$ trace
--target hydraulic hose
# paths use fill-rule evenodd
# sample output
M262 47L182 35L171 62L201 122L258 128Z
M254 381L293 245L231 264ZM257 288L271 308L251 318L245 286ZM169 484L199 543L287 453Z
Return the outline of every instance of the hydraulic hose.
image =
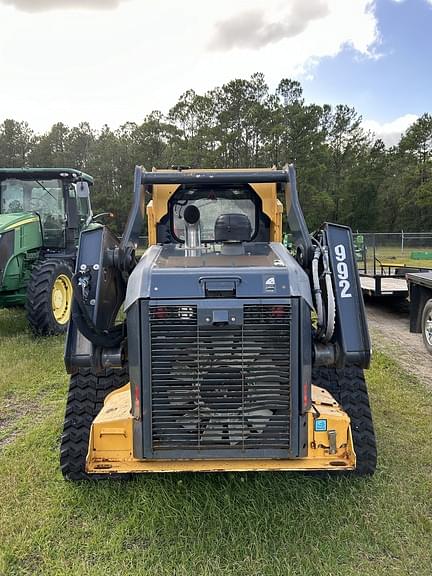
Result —
M335 301L333 287L329 262L328 247L326 245L323 249L323 265L324 269L323 274L325 278L326 291L327 295L327 319L326 328L324 336L324 341L329 342L332 337L334 332L336 312Z
M96 346L110 348L114 348L120 345L125 336L125 323L113 327L106 330L102 330L96 327L89 315L82 297L81 288L78 283L77 277L75 274L72 279L74 290L72 309L72 319L77 325L79 330L83 335L86 338Z
M318 328L318 333L320 336L323 334L325 321L324 317L324 313L322 297L322 291L320 285L318 268L319 260L321 256L321 247L317 246L315 249L312 264L313 290L315 299L317 316Z

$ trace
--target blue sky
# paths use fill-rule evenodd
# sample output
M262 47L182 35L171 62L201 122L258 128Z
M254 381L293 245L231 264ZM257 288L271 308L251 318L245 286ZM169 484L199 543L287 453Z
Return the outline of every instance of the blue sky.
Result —
M73 126L87 120L97 129L106 123L115 128L127 121L139 122L154 109L167 112L188 88L203 93L234 78L247 78L256 72L263 72L272 90L284 76L302 81L307 101L332 104L345 103L355 107L364 120L365 127L374 131L389 144L394 144L413 121L424 112L431 112L432 71L432 0L221 0L215 1L183 0L0 0L0 68L3 74L0 89L0 123L7 117L27 121L37 131L47 130L55 122L61 121Z
M379 0L376 5L375 14L377 18L380 40L374 49L379 57L373 58L362 55L348 47L335 57L322 59L313 72L313 80L304 81L305 94L311 101L349 103L362 113L364 117L386 122L408 113L419 115L425 112L432 112L432 5L425 0L406 0L402 3L391 0Z

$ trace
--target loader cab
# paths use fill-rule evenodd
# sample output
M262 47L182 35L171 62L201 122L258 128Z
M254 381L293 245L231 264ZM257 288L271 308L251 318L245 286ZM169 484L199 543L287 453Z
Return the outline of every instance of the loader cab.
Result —
M283 205L278 199L277 183L251 184L246 183L230 184L216 184L206 183L193 185L153 185L151 191L152 198L147 207L149 244L185 244L185 210L191 206L198 208L200 215L200 234L202 243L209 246L213 245L218 242L215 236L215 228L218 217L222 215L242 215L250 222L251 234L247 241L252 242L281 242L282 218Z
M241 215L249 222L250 230L248 241L256 240L258 236L264 241L268 241L269 235L269 218L262 213L262 201L249 186L245 185L241 187L192 187L182 188L175 193L169 203L169 225L172 238L175 242L184 243L185 239L185 210L192 206L199 210L200 218L200 232L201 240L204 244L217 242L215 231L217 222L221 215L236 214Z

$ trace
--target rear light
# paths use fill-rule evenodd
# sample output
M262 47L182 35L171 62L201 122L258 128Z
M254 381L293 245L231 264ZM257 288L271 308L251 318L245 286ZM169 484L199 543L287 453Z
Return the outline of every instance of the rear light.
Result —
M306 410L309 408L310 400L310 388L308 383L304 381L303 386L303 409Z
M141 405L140 398L140 391L139 386L135 385L134 392L134 415L137 416L139 415L140 411L140 403Z
M154 317L160 320L163 319L167 318L168 314L168 311L166 307L157 307L154 311Z
M286 314L286 309L282 306L273 306L271 312L272 316L276 318L283 318Z

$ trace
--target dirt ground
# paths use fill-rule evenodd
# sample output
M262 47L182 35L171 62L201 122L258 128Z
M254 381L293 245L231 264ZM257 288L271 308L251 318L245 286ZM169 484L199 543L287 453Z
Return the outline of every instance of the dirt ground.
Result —
M432 390L432 355L428 354L424 346L421 334L409 333L409 309L407 303L388 300L380 300L376 301L368 300L366 304L368 323L372 339L373 348L389 353L400 363L402 367L419 379Z

